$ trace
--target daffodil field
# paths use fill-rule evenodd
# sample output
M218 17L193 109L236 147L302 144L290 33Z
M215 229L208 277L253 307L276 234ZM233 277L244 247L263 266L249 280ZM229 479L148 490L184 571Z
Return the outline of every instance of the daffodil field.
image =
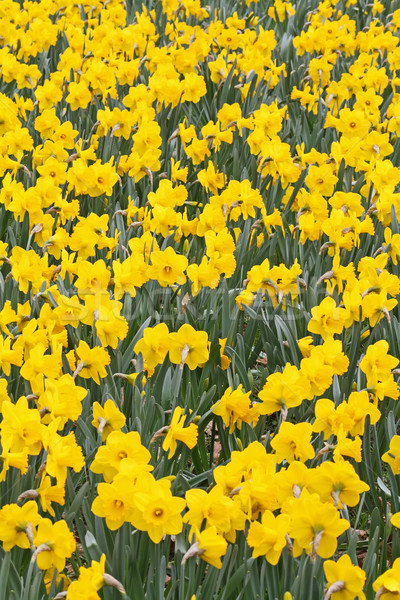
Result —
M0 600L390 600L400 598L400 132L400 4L389 0L251 0L146 0L0 0Z

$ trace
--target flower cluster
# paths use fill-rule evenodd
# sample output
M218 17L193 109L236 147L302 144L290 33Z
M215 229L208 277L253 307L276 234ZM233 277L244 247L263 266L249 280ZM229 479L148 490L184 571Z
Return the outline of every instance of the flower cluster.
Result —
M275 0L206 5L198 0L146 2L53 0L3 0L0 6L0 481L0 540L13 568L4 595L35 593L44 598L98 599L108 585L129 599L142 585L146 597L214 597L265 596L269 597L347 600L396 597L400 592L399 558L400 494L399 384L400 136L400 10L379 1L324 0L307 3Z

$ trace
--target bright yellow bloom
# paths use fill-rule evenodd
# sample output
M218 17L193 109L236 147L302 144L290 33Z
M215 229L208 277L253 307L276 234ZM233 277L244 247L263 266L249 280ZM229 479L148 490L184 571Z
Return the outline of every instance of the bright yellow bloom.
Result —
M313 470L307 489L312 493L317 493L323 502L333 502L338 509L342 508L342 504L349 506L356 506L359 502L361 493L369 490L369 486L360 479L351 463L347 461L343 460L335 463L326 461Z
M365 600L365 595L362 591L366 580L366 573L357 565L353 565L349 556L344 554L335 562L331 560L324 561L324 570L327 581L327 590L337 582L339 590L334 592L330 596L332 600L352 600L356 597L360 600Z
M334 368L326 363L321 344L312 349L309 357L301 359L300 370L309 382L310 386L310 391L307 399L311 400L315 396L319 396L325 392L330 387L332 383L334 372Z
M243 481L251 479L254 471L259 468L264 472L264 477L268 477L275 472L276 461L274 454L267 454L265 447L260 442L256 441L250 444L242 451L233 451L231 454L231 461L226 465L220 465L213 471L215 482L223 487L225 494L228 494L241 485Z
M69 374L66 374L57 379L45 379L45 391L38 397L37 404L39 410L45 410L46 414L42 418L42 423L46 424L55 419L59 418L59 429L62 429L69 419L76 422L82 411L82 402L88 391L84 388L75 384L73 377Z
M42 518L38 525L38 528L33 540L38 549L37 562L39 568L45 570L55 567L59 572L64 569L66 558L69 558L76 547L76 543L73 535L64 520L53 523L48 518Z
M278 433L272 438L271 447L276 451L276 459L278 463L286 460L290 463L296 460L304 462L314 457L315 453L311 444L312 428L310 424L306 422L295 424L286 421L282 423Z
M369 401L368 391L364 390L360 392L352 392L349 397L347 402L342 402L337 409L337 415L340 423L341 416L345 418L350 419L352 423L348 433L353 436L359 435L362 436L364 432L364 426L366 417L369 415L370 419L370 424L373 425L379 420L381 414L377 407L373 403Z
M94 263L84 260L83 260L78 263L77 272L78 277L75 282L75 285L78 290L78 294L82 299L88 294L94 294L98 292L106 291L110 280L111 274L103 260L99 260Z
M236 424L240 430L242 422L256 425L259 415L259 405L251 405L250 396L251 392L244 392L241 383L238 388L232 391L231 387L228 387L225 391L222 397L211 409L216 415L221 416L226 427L229 427L229 433L233 433Z
M111 361L109 354L103 347L96 346L91 349L85 341L81 340L76 351L76 353L81 362L78 367L80 377L87 379L93 379L98 384L100 384L100 377L103 378L107 375L106 367Z
M324 340L335 334L339 334L342 332L347 316L347 310L343 308L337 307L335 300L328 295L319 305L311 309L312 318L308 324L308 330L312 333L321 335Z
M389 346L388 342L385 340L380 340L374 344L369 346L365 355L360 363L360 369L366 374L368 387L373 386L379 381L384 381L389 378L392 370L398 365L399 361L397 358L388 354Z
M230 532L244 529L246 516L237 502L225 495L222 486L217 483L209 492L199 489L191 489L186 492L185 497L189 511L184 515L183 520L191 525L193 532L200 529L204 520L206 521L205 527L215 526L218 532L224 534L229 541L234 541L230 535Z
M341 340L334 340L333 337L328 337L321 346L311 349L311 357L319 354L323 357L324 365L331 367L335 375L343 375L347 370L349 366L349 358L344 354Z
M11 348L11 344L12 338L10 337L4 338L0 335L0 366L4 374L8 376L11 370L11 365L21 366L23 362L23 352L21 348Z
M304 399L308 397L310 389L310 383L299 370L295 365L286 364L282 373L278 372L269 375L263 389L259 392L259 397L262 402L258 407L260 414L271 414L279 410L286 410L293 407L299 406Z
M67 468L71 467L75 472L79 472L83 468L85 463L83 453L81 447L77 444L74 432L72 430L68 435L62 436L56 433L59 425L58 419L56 419L48 425L43 434L43 443L44 447L47 451L46 472L57 480L57 485L63 486L67 476Z
M176 535L181 532L183 523L181 514L186 504L184 499L173 496L170 490L171 482L167 479L155 480L153 476L147 472L143 472L137 477L133 499L134 506L132 511L131 522L134 527L143 531L147 531L150 538L154 543L159 543L164 535Z
M101 597L96 592L101 589L105 583L103 576L105 572L105 563L106 557L103 553L99 562L92 560L90 567L86 568L84 566L80 567L78 579L70 584L67 593L67 600L97 600Z
M395 527L400 528L400 512L396 512L398 513L393 514L391 518L391 524Z
M153 207L157 206L174 208L178 206L182 206L187 199L188 195L186 188L182 185L178 185L173 188L172 182L167 179L161 179L158 188L156 192L149 192L148 196L148 200L151 206Z
M222 340L220 337L219 342L220 347L221 367L224 371L228 368L231 363L231 358L224 353L225 351L225 347L227 342L227 338L223 338Z
M147 371L150 377L154 373L155 367L163 362L170 347L169 329L165 323L160 323L153 327L148 327L144 329L143 336L136 344L133 351L137 354L141 353L143 358L143 368Z
M336 432L337 442L333 455L335 461L340 461L345 456L353 458L357 462L361 462L361 457L362 441L359 435L354 437L356 438L351 439L344 430L344 428L340 426Z
M400 474L400 435L396 435L391 438L389 450L382 456L382 460L390 465L393 472L396 475Z
M105 403L103 408L98 402L93 402L93 418L92 425L100 432L99 426L102 425L101 429L102 441L106 441L107 438L112 431L119 430L125 425L126 419L125 415L120 411L114 401L108 398Z
M376 593L379 590L383 593L379 596L380 600L395 600L400 597L400 558L396 558L394 562L392 567L385 572L376 579L373 584L373 589Z
M281 468L274 478L274 483L276 484L277 494L277 499L280 507L282 506L286 500L299 496L303 488L308 489L314 473L314 469L309 468L303 463L298 461L294 461L286 468Z
M55 502L60 505L65 505L65 490L64 486L57 486L59 485L51 486L51 478L47 475L43 475L39 487L36 491L39 495L41 505L44 512L48 512L53 518L55 516L55 512L51 505L51 502Z
M85 324L94 326L100 342L103 346L109 346L114 349L117 347L119 341L125 339L128 331L128 324L125 318L121 315L122 303L116 300L112 300L106 295L90 295L85 296L85 305L88 309L88 315L81 321Z
M185 364L192 370L200 366L204 365L207 361L209 357L208 340L208 334L204 331L196 331L190 324L184 324L179 328L178 332L169 333L169 339L170 343L169 354L170 361L175 364L179 364L182 369Z
M71 81L68 85L68 89L69 93L66 100L70 105L73 112L79 108L86 108L92 99L92 93L89 89L85 81L81 80L83 81L77 82Z
M48 341L46 329L38 328L38 323L36 319L31 319L25 325L21 334L17 338L13 345L13 349L22 348L24 352L25 361L28 357L29 358L31 350L38 344L40 343L46 346Z
M203 77L194 72L185 74L183 83L183 91L184 89L182 100L183 102L188 101L196 103L205 95L207 91L205 82Z
M35 528L41 520L36 502L32 500L25 503L22 507L15 504L5 504L0 510L0 540L2 541L4 550L9 551L15 546L22 548L29 548L30 545L26 530L29 523Z
M135 253L122 262L113 261L114 281L114 296L117 301L127 292L131 297L136 297L136 287L143 287L141 286L149 280L146 274L148 266L145 261L143 255Z
M315 420L312 426L314 432L324 432L324 439L328 438L333 434L337 434L340 430L353 436L363 435L365 419L369 414L371 424L375 424L379 419L381 413L373 403L369 401L368 391L364 390L360 392L352 392L349 397L348 401L342 401L336 409L333 401L326 398L318 399L315 405Z
M12 274L16 281L18 282L20 291L26 293L28 292L29 283L31 283L33 292L37 293L46 277L48 266L47 262L48 258L46 254L41 258L36 253L33 249L27 251L20 247L15 246L10 257L10 261L12 268Z
M29 409L26 397L22 396L15 404L10 401L4 401L2 407L3 419L0 426L1 436L1 442L3 451L11 450L15 452L27 451L30 455L38 455L42 447L43 431L44 427L41 424L41 419L38 409Z
M321 502L317 494L311 494L305 489L303 489L299 498L295 498L288 503L285 507L284 512L289 514L291 518L291 523L289 533L290 537L294 538L294 544L293 548L295 556L299 556L303 549L309 554L315 555L317 554L323 558L328 558L335 553L337 546L337 539L350 525L348 521L340 518L340 514L336 508L330 504Z
M221 560L221 556L225 554L227 547L227 542L222 536L217 533L215 526L211 526L200 532L196 532L195 536L197 541L199 555L201 559L217 568L221 568L222 564Z
M253 558L264 555L267 561L272 565L276 565L281 555L282 550L286 544L286 535L289 529L290 517L286 514L281 514L276 517L271 511L267 510L263 513L261 522L255 521L251 523L247 537L247 542L249 546L253 548Z
M183 442L187 447L191 449L196 445L198 436L198 429L196 424L192 423L186 427L183 427L186 419L186 415L184 415L184 409L180 407L176 407L172 416L171 422L168 428L168 430L162 446L165 451L169 451L168 457L170 460L175 453L177 446L177 440Z
M118 474L114 479L112 483L99 483L97 489L98 495L94 500L92 504L92 512L99 517L105 518L107 526L110 530L115 530L121 527L123 523L129 521L132 513L134 489L133 481L125 475Z
M166 287L176 284L183 285L186 281L186 276L184 272L188 265L188 259L184 256L177 254L172 247L168 247L163 251L153 251L151 254L151 266L148 267L147 272L147 276L152 279L157 280L162 287Z
M193 263L188 266L187 271L188 278L192 283L191 291L193 296L197 295L203 287L209 287L210 289L214 289L218 286L220 278L220 274L214 263L214 260L208 259L204 255L201 262L202 263L198 264Z
M4 449L0 457L0 462L2 465L2 469L0 475L0 482L5 481L8 469L11 467L14 467L20 470L21 474L26 474L28 467L28 453L26 449L20 452L11 452Z
M134 432L124 433L120 431L113 431L107 437L106 444L98 449L90 468L92 472L102 474L106 482L111 482L120 469L123 461L130 459L135 463L140 470L153 470L152 466L148 465L151 457L150 452L141 443L139 432Z
M266 510L274 511L281 506L277 500L279 492L277 481L275 475L275 463L273 455L268 455L264 465L252 465L251 472L251 476L242 482L238 482L237 486L238 496L244 511L250 520L256 520Z
M44 376L56 379L61 376L62 359L61 358L61 346L58 347L56 352L47 354L47 344L46 346L39 342L31 351L29 355L29 359L25 361L21 368L20 372L23 378L30 382L32 392L40 394L44 391Z

